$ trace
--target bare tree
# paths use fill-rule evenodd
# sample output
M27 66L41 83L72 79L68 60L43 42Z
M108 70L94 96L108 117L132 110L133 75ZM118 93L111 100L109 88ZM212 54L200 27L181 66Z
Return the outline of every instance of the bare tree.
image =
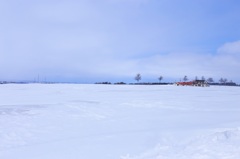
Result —
M160 84L163 78L163 76L161 76L157 79L160 81Z
M135 76L135 79L138 83L141 79L141 74L139 73Z
M222 78L220 78L219 82L222 83L224 83L224 79Z
M223 78L223 83L227 83L228 80L225 78L224 80Z
M205 82L205 77L203 76L202 75L201 80L204 80Z
M183 81L186 81L184 82L188 81L188 77L185 75L183 79Z
M195 80L198 80L198 77L196 75Z
M207 79L208 84L209 83L213 83L214 82L213 77L212 79L211 77Z

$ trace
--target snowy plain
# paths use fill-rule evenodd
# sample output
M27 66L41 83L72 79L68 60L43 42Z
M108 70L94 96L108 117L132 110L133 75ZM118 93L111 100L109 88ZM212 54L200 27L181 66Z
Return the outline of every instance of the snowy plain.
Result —
M240 87L235 87L213 86L204 88L200 87L154 86L128 85L54 84L6 84L0 86L0 159L187 159L240 159Z

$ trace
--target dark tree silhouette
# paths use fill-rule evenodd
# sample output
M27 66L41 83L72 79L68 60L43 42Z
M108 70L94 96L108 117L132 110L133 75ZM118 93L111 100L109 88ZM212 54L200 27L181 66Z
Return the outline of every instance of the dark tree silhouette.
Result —
M225 78L220 78L219 82L222 84L226 84L228 80Z
M223 78L223 82L224 84L228 82L229 81L225 78L224 80Z
M211 77L207 79L208 84L209 83L213 83L214 82L213 77L212 79Z
M163 76L161 76L157 79L160 81L160 84L163 78Z
M138 83L141 79L141 74L138 73L135 77L135 79Z
M184 82L188 81L188 77L185 75L183 79L183 81L186 81Z
M220 78L219 81L219 83L223 83L223 78Z

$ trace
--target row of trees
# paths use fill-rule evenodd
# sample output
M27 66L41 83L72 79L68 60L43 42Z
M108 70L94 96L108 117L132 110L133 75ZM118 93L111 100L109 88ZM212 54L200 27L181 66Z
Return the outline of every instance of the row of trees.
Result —
M135 77L134 79L138 82L141 80L141 74L139 72ZM158 79L160 83L163 79L163 76L159 76Z
M138 73L135 77L134 79L138 82L141 80L141 74ZM161 77L158 77L159 82L161 82L163 80L163 76L159 76Z
M195 80L203 80L208 82L209 83L214 83L214 81L212 77L207 78L207 79L203 76L199 79L196 75ZM219 83L225 83L230 82L228 80L227 78L220 78L219 81ZM183 79L183 81L188 81L188 77L185 75ZM231 81L230 81L231 84L233 82Z
M212 77L207 78L207 79L203 76L200 78L199 79L196 75L195 80L203 80L208 82L209 83L214 83L214 81ZM134 79L138 82L142 79L141 75L139 72L135 77ZM227 78L220 78L219 81L219 83L223 83L223 84L228 82ZM189 80L187 76L185 75L182 80L185 82ZM163 81L163 76L162 75L158 77L159 82L161 83L162 79ZM230 83L233 83L231 80Z

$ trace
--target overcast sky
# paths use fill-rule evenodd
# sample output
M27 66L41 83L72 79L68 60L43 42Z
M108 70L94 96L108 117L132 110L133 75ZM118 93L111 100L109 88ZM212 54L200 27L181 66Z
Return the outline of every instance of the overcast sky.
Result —
M41 80L56 81L82 82L87 83L102 81L115 81L134 82L134 77L137 73L141 73L143 81L156 81L161 74L165 81L170 80L176 81L186 75L192 80L197 76L213 77L217 81L222 77L240 83L240 0L234 0L33 0L0 0L0 80L33 80L39 77Z

